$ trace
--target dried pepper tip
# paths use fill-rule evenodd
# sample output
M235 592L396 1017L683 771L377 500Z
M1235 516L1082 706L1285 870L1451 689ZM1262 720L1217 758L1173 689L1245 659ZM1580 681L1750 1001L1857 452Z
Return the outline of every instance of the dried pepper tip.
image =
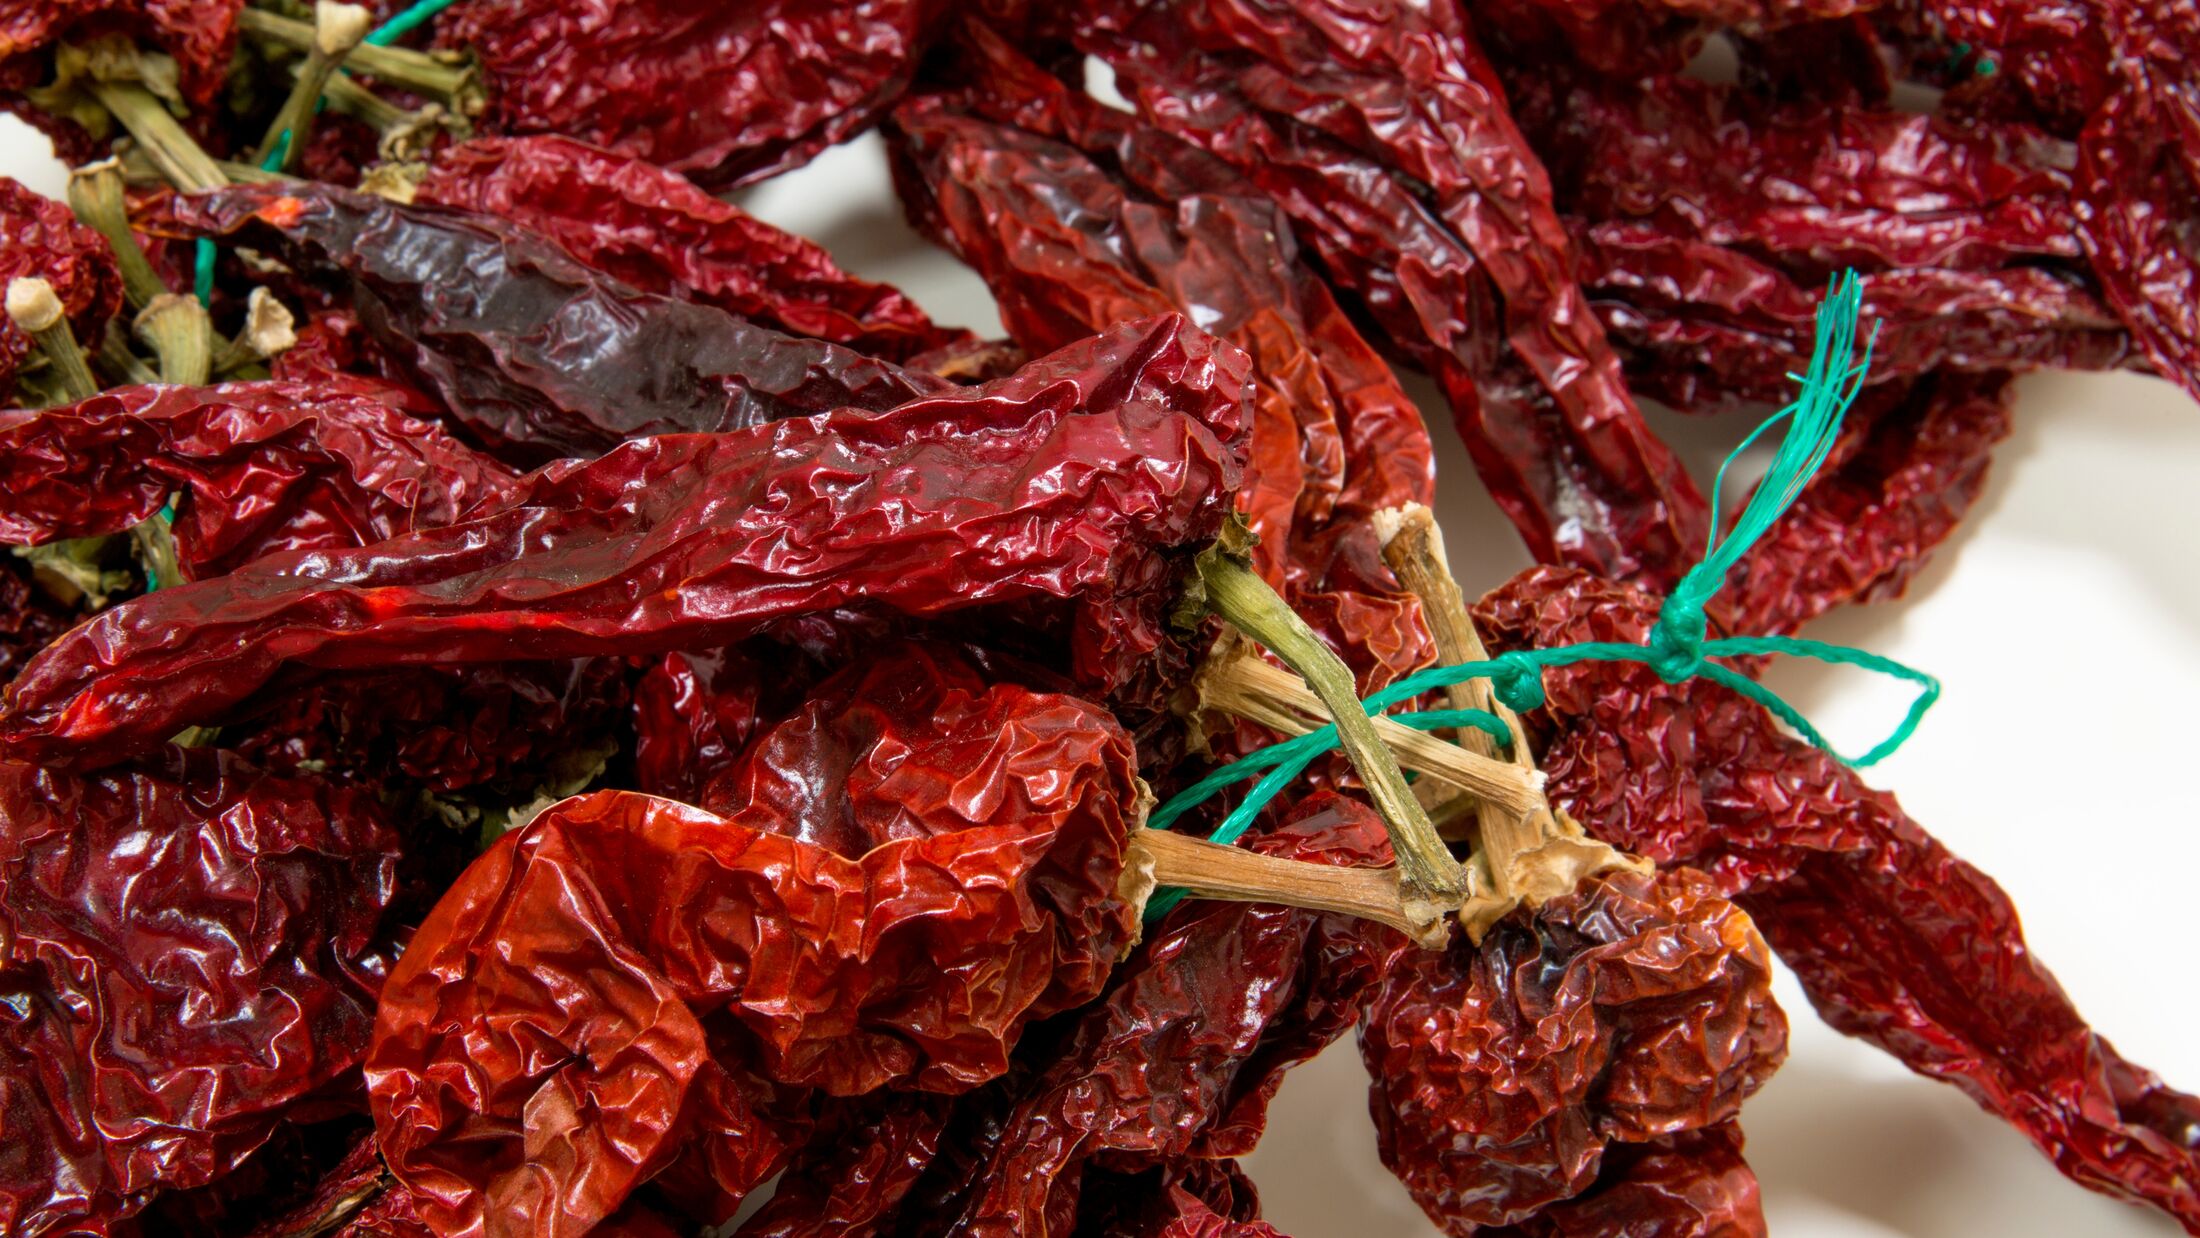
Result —
M124 180L119 159L110 158L72 169L67 186L67 201L79 220L109 241L130 304L138 309L168 290L138 244L128 221L124 195Z
M1265 646L1306 680L1331 714L1341 742L1391 832L1393 846L1403 878L1403 900L1409 920L1419 925L1454 912L1470 894L1467 875L1445 846L1359 702L1352 673L1250 565L1251 533L1232 519L1216 542L1194 560L1204 606Z
M54 369L61 391L71 402L91 398L99 389L68 322L61 301L50 282L39 277L19 277L9 282L5 299L6 313L14 325L32 338Z
M142 310L132 324L135 335L152 349L158 359L162 382L190 386L204 385L211 374L213 352L211 321L204 305L193 297L163 292Z

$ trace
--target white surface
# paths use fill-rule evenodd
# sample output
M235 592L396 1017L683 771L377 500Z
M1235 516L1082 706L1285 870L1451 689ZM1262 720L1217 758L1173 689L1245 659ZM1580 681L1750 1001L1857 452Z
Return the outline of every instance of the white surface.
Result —
M1909 746L1872 773L1930 830L2002 882L2025 911L2029 940L2089 1016L2126 1053L2184 1087L2200 1086L2189 868L2200 856L2185 784L2162 782L2162 772L2191 770L2200 692L2200 536L2189 513L2200 478L2200 412L2170 384L2134 376L2042 374L2021 383L2015 436L1999 450L1986 496L1903 601L1830 616L1809 634L1872 649L1939 674L1947 695ZM1781 996L1795 1026L1791 1061L1746 1111L1750 1158L1761 1176L1773 1232L1788 1238L2155 1236L2176 1232L2164 1219L2091 1195L2061 1179L2027 1144L1951 1089L1910 1076L1882 1054L1825 1030L1784 975ZM1348 1039L1290 1077L1277 1101L1268 1139L1248 1162L1275 1225L1299 1238L1419 1238L1437 1233L1376 1161L1358 1057ZM940 320L998 335L999 320L980 280L908 231L893 201L878 141L871 136L741 197L753 212L825 244L858 275L895 282ZM1482 491L1428 383L1408 378L1430 417L1440 458L1441 513L1456 572L1469 590L1495 585L1527 559ZM1771 682L1848 749L1883 732L1902 702L1863 674L1782 667ZM40 137L0 117L0 171L54 193L61 182ZM1660 416L1659 425L1703 477L1746 425Z

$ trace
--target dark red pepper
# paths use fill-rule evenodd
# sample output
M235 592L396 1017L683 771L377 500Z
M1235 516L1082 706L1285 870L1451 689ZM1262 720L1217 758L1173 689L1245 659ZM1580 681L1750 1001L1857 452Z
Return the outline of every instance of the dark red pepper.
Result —
M75 335L87 349L95 348L105 324L122 306L122 283L109 246L103 237L78 222L68 206L35 192L12 179L0 175L0 291L14 278L31 277L47 279L60 299ZM33 341L11 321L0 316L0 401L12 401L15 373L33 348ZM7 45L4 19L0 19L0 56Z

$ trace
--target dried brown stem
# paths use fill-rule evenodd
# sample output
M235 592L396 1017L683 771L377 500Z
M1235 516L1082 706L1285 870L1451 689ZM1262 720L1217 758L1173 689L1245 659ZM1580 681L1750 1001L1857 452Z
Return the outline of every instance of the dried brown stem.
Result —
M1535 803L1519 811L1483 796L1475 806L1480 843L1474 861L1490 892L1471 900L1458 914L1472 939L1478 942L1491 924L1522 902L1532 906L1572 890L1581 877L1616 868L1635 868L1641 865L1608 846L1586 838L1578 826L1551 810L1538 777ZM1445 558L1440 530L1426 506L1410 504L1376 514L1376 531L1385 544L1383 555L1401 582L1420 602L1443 663L1482 662L1489 657ZM1495 698L1486 680L1475 679L1451 686L1447 695L1454 708L1493 711L1511 731L1514 767L1533 772L1534 758L1517 714ZM1461 728L1461 744L1481 756L1495 756L1491 738L1476 728Z
M10 281L5 294L5 310L14 325L31 337L54 370L61 392L72 403L93 397L99 389L72 331L60 299L49 282L37 277L20 277Z
M1448 932L1447 921L1409 915L1398 870L1344 867L1271 857L1162 830L1142 829L1131 834L1129 862L1150 879L1145 884L1182 887L1194 897L1246 902L1263 902L1352 915L1390 925L1427 947L1441 947Z
M1331 720L1328 709L1298 676L1253 656L1224 656L1210 659L1195 683L1201 708L1218 710L1288 734L1306 734ZM1511 763L1455 746L1431 735L1378 716L1372 722L1381 741L1405 768L1414 770L1518 816L1544 807L1541 775Z
M1450 854L1361 706L1351 673L1233 547L1222 542L1199 556L1197 567L1208 608L1263 645L1304 678L1329 711L1337 726L1342 748L1359 773L1372 802L1388 827L1402 877L1405 902L1410 919L1433 918L1459 907L1469 893L1467 874Z
M286 351L296 343L295 320L291 312L264 287L254 287L248 297L246 320L234 337L224 343L213 359L213 371L225 374L248 365L266 361Z
M119 161L112 158L81 166L70 173L67 190L68 202L79 220L109 241L131 307L140 309L168 289L156 273L138 243L129 222L124 195L124 180Z

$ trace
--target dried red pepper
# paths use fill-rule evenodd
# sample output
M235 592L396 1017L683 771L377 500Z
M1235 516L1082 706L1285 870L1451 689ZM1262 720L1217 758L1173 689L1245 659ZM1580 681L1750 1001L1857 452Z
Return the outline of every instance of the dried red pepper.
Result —
M1174 318L1131 324L1036 362L1002 382L915 401L889 414L813 417L719 435L679 435L632 442L592 462L567 462L530 474L475 518L361 548L282 555L110 610L49 648L9 690L5 740L33 760L106 761L224 712L287 666L299 677L336 669L650 652L723 643L779 620L861 601L917 617L986 605L1079 610L1063 634L1080 680L1097 687L1159 692L1187 663L1163 625L1178 588L1177 547L1194 550L1218 530L1238 469L1232 450L1245 361Z
M1105 993L1048 1043L1029 1074L1008 1087L1004 1112L952 1169L960 1200L928 1203L951 1233L985 1235L1084 1233L1087 1166L1128 1172L1243 1155L1259 1140L1268 1104L1287 1069L1309 1058L1353 1025L1391 957L1412 949L1402 934L1369 922L1270 904L1191 902L1172 910L1115 972ZM1298 804L1283 823L1250 843L1260 853L1325 864L1382 866L1391 859L1383 822L1369 806L1332 793L1320 791ZM1090 1200L1096 1210L1109 1206L1104 1194Z
M491 1233L581 1234L700 1131L723 1130L729 1154L756 1133L722 1062L748 1062L777 1080L849 1096L893 1085L956 1092L997 1077L1023 1024L1091 999L1133 931L1135 910L1115 893L1139 793L1128 738L1102 711L1073 699L998 684L975 693L959 687L885 707L869 749L852 755L873 776L841 783L765 769L749 782L766 793L727 817L632 793L601 793L557 804L483 855L421 926L385 990L368 1071L385 1157L439 1231L486 1225ZM778 1166L751 1156L717 1178L731 1199ZM844 822L825 838L848 851L804 839L815 821ZM972 767L989 770L978 796L958 788ZM705 1023L729 1038L725 1051L711 1053ZM942 664L917 661L906 670L921 681Z
M34 655L76 622L78 616L35 585L28 565L13 555L0 556L0 690L13 680Z
M573 0L461 0L437 21L437 43L475 53L489 89L485 126L503 134L554 132L629 154L686 175L706 189L720 190L781 172L862 131L905 87L943 8L930 0L870 0L828 6L781 0L698 9L669 0L651 0L604 10Z
M938 326L898 290L850 276L819 245L782 231L707 193L673 171L564 137L482 138L439 151L417 184L415 201L497 216L548 237L585 264L644 291L697 301L790 334L821 339L905 364L920 353L972 343L970 333Z
M9 1136L0 1147L0 1223L12 1233L99 1231L142 1207L153 1190L197 1186L224 1173L266 1139L287 1111L329 1091L365 1055L376 990L393 959L379 921L394 891L396 842L371 794L263 773L222 752L172 749L131 768L88 777L0 762L0 976L8 993L0 1026L0 1107Z
M1664 1238L1763 1238L1766 1233L1757 1180L1742 1157L1742 1134L1736 1121L1638 1143L1618 1144L1607 1149L1595 1184L1580 1195L1551 1206L1519 1225L1478 1230L1486 1238L1603 1238L1617 1234L1654 1234Z
M903 1201L934 1160L954 1104L953 1098L931 1093L884 1092L835 1102L808 1145L788 1164L769 1202L733 1232L741 1238L859 1238L895 1231Z
M564 454L595 454L640 435L725 430L843 408L882 409L950 387L945 381L816 340L796 339L744 321L712 306L637 290L577 262L545 237L491 216L408 207L320 185L240 186L171 203L176 227L268 248L348 282L356 313L386 362L436 395L464 432L512 462L530 466Z
M106 240L78 222L66 205L44 196L11 179L0 175L0 289L15 278L32 277L47 279L57 294L80 342L97 342L102 329L123 303L121 278ZM0 318L0 402L12 397L16 372L33 348L33 341L11 321ZM7 44L5 30L0 28L0 50Z
M222 575L256 559L282 551L360 547L418 528L446 525L517 480L512 471L373 397L298 383L256 382L197 388L164 385L116 388L79 403L32 414L0 414L0 541L24 544L122 532L159 511L178 492L174 529L179 560L191 580Z
M1499 921L1477 949L1461 938L1447 951L1397 954L1361 1026L1361 1049L1369 1068L1380 1151L1429 1216L1455 1235L1522 1222L1591 1188L1610 1145L1651 1141L1728 1122L1786 1055L1786 1020L1770 997L1770 958L1749 919L1698 873L1673 869L1654 875L1621 872L1592 879L1568 896Z
M2155 1205L2191 1227L2200 1226L2200 1099L2173 1090L2121 1057L2084 1021L2023 939L2015 909L1991 879L1954 856L1845 765L1783 733L1764 712L1712 686L1664 683L1649 671L1601 666L1546 675L1544 763L1553 797L1599 837L1659 862L1699 867L1746 909L1833 1027L1871 1041L1920 1073L1950 1081L2031 1138L2067 1176L2095 1190ZM1494 647L1515 648L1595 639L1640 642L1656 620L1657 602L1638 591L1570 570L1532 569L1483 601L1477 613Z
M1483 478L1539 558L1591 565L1616 575L1665 585L1678 575L1703 541L1704 503L1671 453L1649 432L1620 378L1618 362L1573 280L1572 246L1551 203L1548 178L1511 119L1491 70L1456 6L1384 5L1374 14L1322 0L1249 0L1216 6L1161 0L1115 0L1076 12L1078 47L1111 63L1124 92L1153 123L1223 158L1286 209L1333 279L1359 297L1396 347L1437 374ZM1381 37L1356 37L1374 25Z

